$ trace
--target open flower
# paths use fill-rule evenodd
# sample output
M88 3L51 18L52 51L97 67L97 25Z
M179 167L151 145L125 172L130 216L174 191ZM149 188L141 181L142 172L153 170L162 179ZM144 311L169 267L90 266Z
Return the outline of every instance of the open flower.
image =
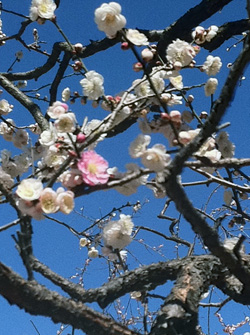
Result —
M9 104L7 100L3 99L1 100L0 101L0 115L7 115L12 111L13 107L13 106Z
M126 31L126 36L129 41L133 44L138 46L147 45L149 44L147 37L142 33L135 29L128 29L127 33Z
M93 71L89 71L85 74L85 78L80 81L80 83L83 89L83 94L88 97L88 99L92 100L96 100L101 97L104 93L104 89L103 84L104 80L103 76L96 72L92 70Z
M70 191L66 191L62 188L59 188L57 191L57 203L62 213L67 214L71 213L74 208L74 193Z
M42 211L47 214L54 213L58 211L59 207L57 203L57 193L51 188L48 187L44 189L43 190L41 193L40 198L39 198Z
M19 197L24 200L31 201L35 200L39 198L41 194L43 189L43 185L41 181L33 178L28 178L30 179L25 179L21 181L21 182L18 186L16 192Z
M118 3L114 2L109 2L111 3L103 3L100 7L95 10L95 23L97 24L98 28L100 31L104 31L106 35L110 38L114 38L117 32L123 28L126 24L126 19L123 15L119 14L121 13L121 7Z
M194 48L188 43L179 39L178 39L174 41L173 41L168 47L166 51L167 55L167 60L173 64L174 67L178 61L178 66L185 66L189 65L195 56L196 54Z
M66 113L61 115L60 115L56 121L55 122L55 126L56 130L60 133L71 133L75 131L76 127L76 121L75 114L73 113Z
M215 75L219 72L222 65L222 63L220 57L213 57L212 55L208 55L205 62L204 63L202 67L202 70L207 74L210 76Z
M59 101L56 101L48 108L47 113L51 118L56 119L60 117L61 115L65 114L68 110L68 105Z
M54 12L57 6L56 5L53 0L32 0L31 6L30 9L30 18L32 21L36 21L38 18L47 19L52 19L54 15Z
M156 144L151 148L147 148L147 146L150 142L151 138L149 135L144 135L140 134L131 144L129 150L131 157L135 158L140 157L143 165L151 170L158 172L163 170L169 162L170 160L170 155L167 154L165 146L161 144Z
M208 96L209 96L215 93L216 89L218 85L218 80L215 78L209 78L206 83L204 87L205 91L205 95Z
M108 163L103 157L99 155L94 151L87 151L82 153L81 158L78 162L77 166L80 171L82 174L83 181L87 184L92 186L100 184L106 184L109 178L109 174L107 172L108 167Z
M102 234L105 246L114 248L115 249L122 249L126 246L131 242L131 238L132 230L134 225L131 219L130 215L128 215L120 214L120 218L118 221L114 221L109 223L105 226L103 230L103 234Z

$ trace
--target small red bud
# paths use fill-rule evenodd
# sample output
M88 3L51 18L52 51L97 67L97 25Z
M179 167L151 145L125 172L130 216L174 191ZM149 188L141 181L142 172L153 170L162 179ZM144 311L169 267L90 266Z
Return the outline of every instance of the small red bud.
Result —
M130 46L128 42L125 42L121 43L121 49L125 51L131 48L130 47Z
M85 141L86 137L83 133L79 133L76 138L78 144L79 143L83 143Z

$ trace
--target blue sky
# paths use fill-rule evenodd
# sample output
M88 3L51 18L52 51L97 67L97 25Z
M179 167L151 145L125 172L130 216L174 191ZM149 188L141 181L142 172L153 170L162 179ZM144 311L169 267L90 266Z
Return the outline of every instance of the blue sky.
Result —
M80 231L113 209L130 202L134 203L139 199L144 204L140 212L134 215L134 225L145 225L168 234L169 223L157 218L164 204L165 199L155 199L151 191L141 187L137 194L127 198L114 191L100 192L83 197L76 202L76 213L69 216L53 215ZM39 259L60 274L68 278L76 274L83 267L87 257L86 250L78 248L78 239L63 227L51 221L34 222L34 253ZM156 1L120 0L123 15L127 18L127 28L162 29L168 26L182 15L190 8L199 3L195 0L185 1L160 0ZM84 60L88 70L95 70L104 76L105 93L114 95L128 88L135 79L140 78L141 74L133 72L132 65L136 60L130 51L123 51L118 44L111 49ZM58 23L72 43L80 42L84 45L88 45L90 40L104 39L104 34L98 31L93 19L95 9L103 3L97 0L89 1L74 0L70 1L61 0L60 8L56 12ZM236 157L249 157L249 146L245 144L249 139L249 69L244 73L246 79L238 89L232 105L223 121L231 121L229 130L230 138L236 145ZM35 324L41 335L54 334L59 330L60 325L55 325L48 319L28 315L16 307L10 307L6 301L0 297L0 329L9 335L33 335L37 334L30 320ZM139 233L138 238L128 248L129 252L128 263L130 269L140 265L176 257L175 243L170 242L166 243L153 235ZM128 145L139 133L138 125L134 125L129 131L98 145L97 151L109 161L110 166L118 166L120 170L125 170L125 164L132 161L128 153ZM24 53L23 59L13 67L13 72L26 71L45 63L46 57L26 50L14 40L4 46L0 48L1 72L5 72L15 58L15 52L21 49ZM15 248L11 235L18 231L16 226L0 234L0 260L25 277L25 271ZM40 40L45 41L41 48L50 52L53 43L63 39L50 21L41 26L35 22L28 27L23 37L27 44L33 43L32 28L38 29ZM245 7L241 0L236 0L202 25L207 28L211 24L220 25L228 21L246 18ZM84 277L86 288L98 286L106 280L108 274L107 263L103 260L92 260ZM218 77L221 88L228 72L225 64L233 62L241 47L241 44L227 52L226 48L234 44L237 40L231 39L212 55L222 57L223 67ZM77 102L70 107L80 122L86 116L100 119L106 116L106 112L100 109L93 109L90 103L84 106ZM214 189L216 185L211 185L208 190L204 187L191 188L187 191L196 207L202 207L206 202L208 196ZM10 98L5 92L2 97L15 105L11 116L19 126L32 123L32 119L24 109ZM2 12L4 34L9 35L16 33L20 26L22 19ZM2 0L3 8L28 15L30 0L21 1L17 0ZM249 313L248 309L240 307L237 313L230 311L231 305L222 311L226 323L241 321ZM203 110L209 110L210 98L204 98L203 91L198 94L194 91L195 99L194 106L198 114ZM206 82L207 76L196 71L195 76L188 70L185 74L184 84ZM0 207L1 225L7 224L16 218L14 212L4 207ZM55 70L35 82L31 82L27 88L35 88L51 83ZM79 78L73 77L64 81L60 86L59 93L67 86L80 92ZM209 209L221 207L223 200L221 188L213 197L209 205ZM193 237L187 223L182 221L180 225L180 237L192 241ZM6 148L15 154L19 151L0 138L1 150ZM198 55L197 63L202 64L208 54L205 50ZM210 334L222 331L218 322L214 321ZM157 135L152 141L168 145L162 136ZM190 172L183 175L183 181L191 181L194 176ZM206 332L206 312L202 311L201 321ZM55 290L50 283L37 276L38 280ZM224 295L215 293L214 301L222 300ZM181 256L186 254L186 248L181 246L179 252ZM176 216L173 205L167 215ZM45 112L47 108L47 103L41 103L41 108ZM40 92L42 96L48 94L47 88ZM124 214L131 214L131 209L125 209ZM163 243L159 253L156 248ZM63 334L71 333L66 330ZM81 334L77 330L75 335ZM185 110L183 105L180 110ZM236 334L242 334L239 330ZM206 191L207 197L203 196ZM236 237L239 232L235 231ZM136 255L136 260L132 255Z

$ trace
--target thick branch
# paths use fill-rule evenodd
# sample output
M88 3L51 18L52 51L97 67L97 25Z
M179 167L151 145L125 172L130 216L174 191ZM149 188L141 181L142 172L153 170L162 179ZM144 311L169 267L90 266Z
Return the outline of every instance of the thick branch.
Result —
M17 100L31 113L35 120L38 124L42 131L47 129L48 127L48 123L41 112L40 107L34 103L22 92L16 87L12 84L12 82L8 80L5 76L1 75L0 76L0 85L10 94Z
M225 5L229 4L233 0L204 0L196 6L185 13L185 14L169 27L163 33L157 47L159 54L165 60L166 48L174 39L178 38L187 39L187 36L185 36L185 31L190 39L190 34L193 28L194 28L217 12L221 10Z
M55 292L51 291L34 281L27 281L0 262L0 294L11 304L15 304L20 308L33 315L41 315L49 317L56 323L66 323L71 324L74 328L83 330L86 334L95 335L136 335L137 333L118 323L112 319L97 312L79 302L75 302L74 300L65 298Z

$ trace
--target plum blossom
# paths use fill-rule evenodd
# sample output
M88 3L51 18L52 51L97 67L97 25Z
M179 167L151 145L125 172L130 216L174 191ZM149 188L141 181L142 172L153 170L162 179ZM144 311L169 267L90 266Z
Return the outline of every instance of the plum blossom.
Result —
M65 191L63 188L59 188L57 191L57 203L61 212L65 214L70 214L74 208L74 193L68 190L69 191Z
M168 47L166 51L167 55L167 60L171 63L172 63L174 67L177 66L179 67L188 66L196 55L194 48L188 43L179 39L173 41Z
M40 205L43 212L47 214L54 213L58 211L59 207L57 201L57 194L52 188L46 187L48 188L43 189L43 191L41 192L39 200L40 200Z
M68 110L68 105L59 101L56 101L48 108L47 113L50 117L54 119L58 119L61 115L65 114Z
M40 136L39 142L44 146L48 146L48 147L52 145L56 142L57 138L57 133L55 128L53 124L51 122L50 124L50 128L42 132Z
M142 152L145 152L147 147L149 144L151 140L151 137L148 135L139 134L137 138L130 144L129 151L131 157L133 158L137 158L141 156Z
M97 258L99 256L99 252L98 251L95 247L91 247L88 252L88 257L91 258Z
M212 38L213 38L217 35L218 27L214 25L213 25L206 29L201 26L197 26L193 32L192 33L192 37L197 44L201 44L205 42L210 42Z
M1 100L0 101L0 115L7 115L12 111L13 107L13 105L10 105L7 100L3 99Z
M144 79L135 79L132 84L134 87L135 94L139 97L144 97L148 96L148 95L153 93L151 89L148 81Z
M62 92L62 101L65 102L69 100L71 95L71 92L69 87L65 88Z
M206 97L207 96L209 96L214 94L218 85L218 80L215 78L209 78L206 83L204 87Z
M52 167L56 169L60 167L62 163L66 160L67 156L67 153L64 151L58 149L56 145L51 145L48 149L46 155L44 155L42 160L43 164L47 165L48 167Z
M80 237L79 244L79 245L81 248L86 246L90 244L90 240L85 237L81 238Z
M15 122L11 119L7 119L6 122L1 122L0 125L0 133L6 141L12 141L13 139L14 134L14 130Z
M122 185L116 186L113 188L116 190L120 193L124 195L128 196L137 192L137 188L142 185L144 185L147 183L147 179L149 175L143 175L141 176L133 179L129 181L128 181ZM125 178L123 179L129 178L130 175L135 173L139 173L140 169L138 165L133 163L128 163L130 164L126 164L126 166L127 172L123 173L119 172L117 168L116 167L108 169L108 172L112 178L119 179Z
M172 85L177 89L180 90L183 88L182 76L180 75L176 75L178 76L173 76L169 77L169 80Z
M88 99L92 100L96 100L101 97L104 93L104 89L103 84L104 80L103 76L98 73L97 72L92 70L93 71L89 71L85 74L85 78L80 81L80 83L83 89L83 92L84 96L88 97Z
M67 113L60 115L56 120L54 125L58 133L71 133L75 131L76 127L76 118L74 113Z
M215 75L219 72L222 65L222 63L220 57L213 57L212 55L208 55L205 62L204 63L202 67L202 70L207 74L210 76L214 76Z
M14 180L9 174L5 172L1 166L0 167L0 183L5 189L10 190L14 185Z
M182 96L179 96L175 94L169 93L163 93L162 92L161 97L162 102L166 103L168 106L172 106L178 104L182 104Z
M20 198L24 200L31 201L35 200L39 198L41 194L43 189L43 185L41 181L37 179L33 178L28 178L30 179L23 179L17 188L16 193Z
M28 144L29 140L29 135L27 131L23 129L18 129L15 133L12 141L13 141L14 146L20 149Z
M143 165L153 171L158 172L163 170L169 162L170 160L170 155L166 154L166 149L164 145L160 144L156 144L151 148L147 149L147 145L150 143L151 139L152 138L148 135L144 135L140 134L135 140L135 141L131 143L129 150L131 157L134 158L140 157Z
M40 205L40 202L36 203L34 203L30 201L26 201L22 199L17 199L16 204L19 209L24 215L28 215L32 217L36 220L41 220L45 219L44 215Z
M209 27L207 31L206 40L208 42L209 42L216 36L219 29L216 25L213 25Z
M82 184L83 182L82 178L81 173L78 169L72 169L69 171L65 171L60 175L58 179L62 184L64 186L67 188L73 188L78 185Z
M138 46L147 45L149 44L147 37L142 33L135 29L128 29L126 33L126 36L129 41L133 44Z
M78 161L77 166L82 175L82 178L84 182L85 183L92 186L100 184L106 184L109 178L109 174L107 172L108 167L108 163L103 157L99 155L94 151L90 150L92 151L86 151L82 153L81 157L82 158Z
M57 6L56 5L53 0L32 0L31 6L30 9L30 18L32 21L36 21L38 18L47 19L52 19L54 15L54 12Z
M232 158L234 155L235 149L235 145L229 140L229 136L227 132L221 132L216 138L216 142L218 146L218 148L224 158Z
M131 236L134 225L131 219L131 216L129 215L120 214L120 219L117 221L112 221L109 223L104 227L102 235L105 246L110 247L114 249L122 249L126 246L131 242Z
M103 3L100 7L95 10L95 17L94 19L100 31L104 31L108 38L114 38L118 31L122 29L126 24L126 19L123 15L119 14L121 13L121 7L118 3L114 2L109 2L111 3Z

